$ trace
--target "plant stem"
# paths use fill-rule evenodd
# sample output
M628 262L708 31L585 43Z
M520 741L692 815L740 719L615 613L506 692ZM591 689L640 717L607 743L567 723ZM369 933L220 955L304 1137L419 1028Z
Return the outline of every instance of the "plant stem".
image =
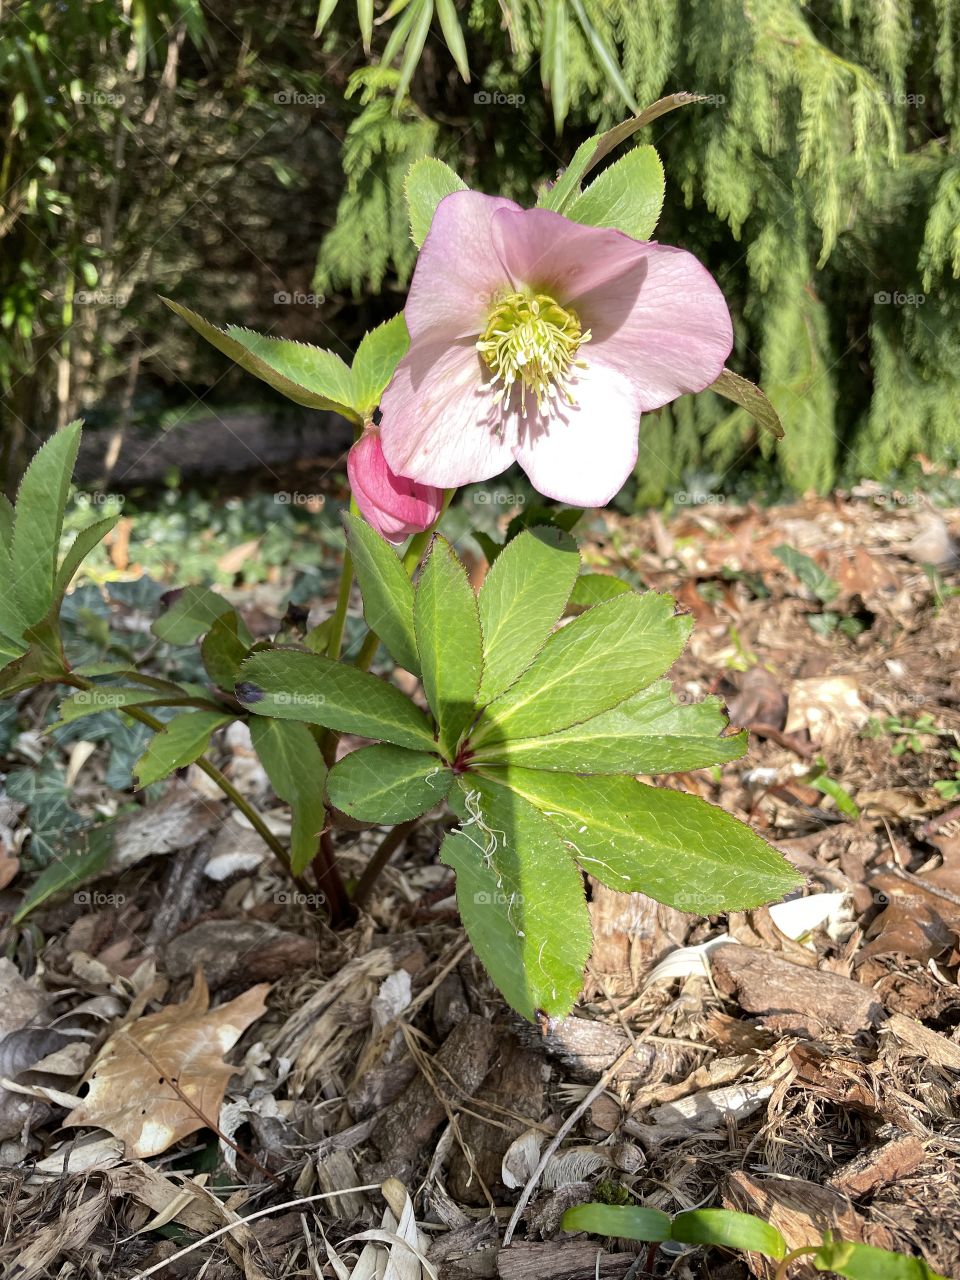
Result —
M327 656L335 661L339 659L341 652L347 612L353 581L353 562L349 549L345 549L337 598L327 650Z
M338 660L341 653L347 612L354 576L352 556L349 549L349 545L345 545L338 593L326 655L333 660ZM349 510L352 515L360 514L355 499L351 496Z
M215 765L202 756L195 762L200 770L205 773L245 817L279 860L284 868L298 883L302 883L299 877L293 876L288 855L282 844L267 826L256 810ZM166 729L164 723L142 708L132 706L118 709L125 715L158 733ZM82 690L89 690L96 687L93 682L72 674L62 676L62 682Z
M392 856L405 841L417 825L419 819L412 819L401 823L392 828L383 839L367 865L352 895L352 905L359 908L365 904L376 881Z
M362 646L355 660L355 665L362 670L367 671L380 645L379 635L370 630L365 638Z
M356 913L336 864L337 858L330 831L325 829L320 836L318 850L311 867L317 886L323 894L330 914L330 923L332 927L339 927L350 923L356 918Z

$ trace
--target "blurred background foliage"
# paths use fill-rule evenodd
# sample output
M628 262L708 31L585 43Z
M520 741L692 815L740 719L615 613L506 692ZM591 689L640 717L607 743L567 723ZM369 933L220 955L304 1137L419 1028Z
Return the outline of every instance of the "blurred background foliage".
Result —
M787 439L772 453L742 414L712 395L683 399L642 424L639 474L624 501L657 502L693 473L712 486L751 483L771 494L901 471L920 455L952 463L960 452L960 157L954 132L960 103L960 0L392 0L182 0L26 0L0 7L0 297L3 474L7 488L42 433L78 412L113 431L111 448L131 425L153 429L255 400L263 392L165 314L155 295L164 292L212 317L348 351L367 326L399 310L414 258L401 191L406 167L422 154L440 154L472 186L532 203L535 186L552 179L581 140L667 92L688 89L706 98L657 122L645 135L662 151L669 187L658 238L690 248L717 274L736 319L735 369L761 382L784 418Z

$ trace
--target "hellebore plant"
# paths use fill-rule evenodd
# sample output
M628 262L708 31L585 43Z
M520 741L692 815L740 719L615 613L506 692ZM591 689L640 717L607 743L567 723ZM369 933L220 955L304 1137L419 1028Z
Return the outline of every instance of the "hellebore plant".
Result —
M62 516L79 435L77 424L58 433L39 451L0 526L0 692L60 681L75 688L60 708L62 723L109 707L157 731L136 769L142 787L196 761L246 815L300 884L320 887L337 922L363 902L376 873L423 815L446 804L456 820L439 853L454 873L461 918L478 955L508 1002L527 1019L563 1016L575 1003L592 940L584 877L699 913L746 909L785 895L799 879L779 854L736 818L692 795L637 779L730 762L745 750L745 734L729 734L719 702L677 703L665 675L683 649L691 625L668 596L636 592L615 577L583 573L569 508L537 508L512 521L503 544L477 535L491 567L476 593L450 542L434 531L458 486L490 478L517 460L543 495L579 506L603 504L635 466L641 414L708 386L775 431L777 416L759 389L723 367L733 342L730 318L718 285L688 253L651 242L663 195L663 172L653 147L637 146L584 187L588 170L640 127L683 101L678 95L583 145L534 210L467 190L451 169L432 158L415 163L406 180L412 235L421 251L404 313L364 336L350 367L332 352L232 327L222 331L175 302L169 305L226 355L303 406L338 412L356 427L346 466L352 490L340 591L330 617L299 640L282 631L273 645L255 643L229 602L204 587L186 587L153 624L157 638L178 645L198 642L209 684L182 685L118 665L70 666L60 641L59 607L73 574L113 521L85 529L58 564ZM241 717L274 789L292 808L292 832L286 848L204 754L214 732ZM336 868L330 828L347 821L391 827L350 900ZM345 619L355 580L369 632L353 662L341 659ZM422 701L367 670L380 646L423 687ZM344 732L371 742L338 758L338 738Z

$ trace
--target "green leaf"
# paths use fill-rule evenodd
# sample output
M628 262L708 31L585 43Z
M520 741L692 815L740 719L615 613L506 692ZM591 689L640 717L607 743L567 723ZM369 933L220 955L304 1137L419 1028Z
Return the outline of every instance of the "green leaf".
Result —
M645 241L651 238L656 227L664 197L665 185L663 168L656 150L651 145L637 146L606 169L572 202L566 214L573 221L591 226L616 228L636 240Z
M414 600L414 621L425 695L438 725L441 752L449 760L453 760L459 740L474 718L482 667L482 643L477 601L464 568L447 540L438 535L434 537L430 550L420 572Z
M629 584L618 578L608 574L594 573L585 573L578 577L569 601L570 606L590 607L630 591L632 589Z
M352 381L349 367L335 354L326 350L287 340L267 337L231 326L224 332L191 310L166 298L161 298L169 307L214 346L243 368L295 402L309 408L331 410L358 424L362 419L350 404Z
M936 1273L921 1259L892 1252L870 1245L841 1241L825 1240L811 1261L818 1270L831 1272L851 1280L948 1280Z
M478 705L484 705L498 696L528 667L545 643L562 614L579 572L580 558L574 539L559 529L540 528L521 533L499 553L477 595L483 643L483 670Z
M821 774L809 780L809 784L822 793L832 798L838 810L853 821L860 819L860 809L848 790L838 781L825 774Z
M314 35L318 36L322 33L333 14L337 6L338 0L320 0Z
M33 457L20 483L15 510L10 559L12 593L7 586L2 593L15 599L6 602L6 612L21 617L24 628L40 622L48 612L53 600L60 537L72 473L79 445L81 425L79 420L54 433ZM8 627L0 624L0 629L9 634Z
M500 785L473 775L462 775L448 798L461 823L460 829L447 836L441 849L441 860L455 870L459 913L474 949L492 979L513 1009L532 1021L540 1010L559 1017L569 1012L581 987L584 966L591 950L592 936L582 877L557 834L541 813Z
M690 630L690 619L675 615L673 598L650 592L642 595L631 592L590 609L551 635L539 657L513 685L485 710L470 742L477 749L481 744L549 733L593 717L631 696L670 667L682 651Z
M802 884L802 879L776 850L730 814L692 795L648 786L628 777L586 777L513 767L502 769L484 766L483 775L497 779L543 811L585 871L611 888L624 892L640 891L677 909L705 915L728 910L744 910L779 899Z
M602 134L591 137L578 147L569 165L555 184L543 190L537 204L563 214L579 194L581 183L589 171L607 155L637 132L665 114L677 108L697 101L697 95L681 92L661 98L634 116Z
M396 316L365 334L358 347L351 370L352 385L351 402L355 409L364 417L368 416L378 404L382 393L392 378L397 365L409 348L409 338L403 313Z
M235 611L227 611L216 618L201 642L201 656L206 670L213 682L221 689L232 691L237 679L240 666L248 655L250 638L246 628Z
M564 1212L561 1224L565 1231L587 1231L595 1234L652 1243L671 1239L671 1220L669 1215L659 1210L629 1205L614 1205L599 1203L589 1203L576 1206Z
M373 739L379 739L416 750L436 750L436 744L428 719L399 689L376 677L342 662L337 662L321 655L283 649L254 653L242 666L236 694L241 703L256 714L288 720L299 720Z
M466 46L462 29L459 22L453 0L435 0L443 38L454 60L464 82L470 83L470 72Z
M33 865L43 866L58 859L74 847L78 831L84 824L80 816L70 807L71 790L64 770L59 764L53 753L48 752L38 763L28 768L10 771L5 780L5 791L9 799L26 806L26 813L23 825L30 828L28 851Z
M373 0L357 0L358 17L364 52L369 55L371 46L373 28L374 8Z
M560 134L569 109L569 83L567 73L569 53L569 37L566 0L544 0L544 11L542 53L542 84L550 93L553 117L556 133Z
M350 752L331 769L327 779L327 792L330 803L342 812L359 821L385 824L402 822L419 816L442 801L449 791L454 776L437 755L380 744Z
M391 18L393 14L400 13L399 21L393 22L391 31L379 60L380 66L390 67L407 40L411 29L419 11L417 5L410 0L395 1L383 15L385 19Z
M757 424L763 429L770 432L778 439L783 439L784 431L778 413L763 391L747 379L725 368L713 384L708 388L730 400L748 412Z
M413 0L411 7L413 22L405 45L394 99L396 104L400 104L407 93L421 58L434 12L434 0Z
M326 349L292 340L263 335L241 327L227 325L226 333L230 339L237 342L253 357L274 372L323 402L306 406L333 410L353 420L357 417L349 398L352 390L352 379L349 367L341 357ZM244 363L249 372L258 372Z
M432 156L418 159L408 170L404 183L411 229L411 237L418 248L422 246L428 232L438 205L442 199L454 192L467 189L466 185L448 165Z
M24 632L23 638L27 646L24 652L0 669L0 696L8 696L23 689L61 677L67 669L58 622L48 617ZM10 650L5 644L5 649L9 654Z
M119 513L94 523L79 531L61 563L55 579L52 603L59 605L83 561L90 553L114 527L120 518Z
M747 732L720 737L727 724L720 699L710 698L694 703L678 704L667 681L659 681L602 714L560 732L491 744L479 749L470 764L478 766L485 762L510 763L531 768L585 774L655 774L705 768L739 758L747 751Z
M583 32L608 80L615 88L631 111L637 112L637 104L626 82L616 57L603 38L590 21L581 0L569 0Z
M71 838L74 848L61 855L41 872L13 917L12 924L19 924L29 914L52 897L76 888L99 874L108 862L112 851L114 832L112 823L108 822L93 827Z
M345 512L344 524L347 541L362 596L364 617L371 631L377 635L398 664L418 677L421 671L413 620L414 593L412 584L396 552L361 518Z
M279 798L291 806L292 816L290 851L292 872L298 876L311 864L317 852L320 834L324 828L326 819L323 792L327 771L319 745L306 725L293 721L272 720L261 717L252 717L249 724L253 746L266 772L272 788Z
M312 652L325 655L328 651L335 620L332 614L309 630L303 638L303 645Z
M177 595L166 611L153 622L152 631L159 639L174 645L189 645L208 630L219 617L232 611L232 605L216 592L203 586L187 586Z
M525 529L540 526L553 526L570 533L585 514L584 509L557 507L547 507L536 504L524 504L520 511L512 517L507 526L505 542L509 542Z
M88 716L110 711L119 711L126 707L148 705L182 705L190 702L191 694L184 689L179 689L173 694L165 694L156 689L145 686L136 687L110 686L104 685L78 691L62 701L59 708L60 718L59 725L67 724Z
M773 553L811 592L821 603L828 603L838 595L840 589L838 583L833 579L809 556L785 543L773 548Z
M163 730L155 735L134 768L138 786L143 788L166 777L175 770L195 762L207 747L213 732L234 720L233 715L210 711L190 710L179 713L168 722Z
M14 518L14 507L4 494L0 493L0 548L6 548L8 553L11 546Z
M787 1249L786 1243L780 1231L767 1222L751 1214L715 1208L707 1208L678 1213L673 1219L670 1238L683 1243L713 1245L759 1253L778 1261L785 1256Z

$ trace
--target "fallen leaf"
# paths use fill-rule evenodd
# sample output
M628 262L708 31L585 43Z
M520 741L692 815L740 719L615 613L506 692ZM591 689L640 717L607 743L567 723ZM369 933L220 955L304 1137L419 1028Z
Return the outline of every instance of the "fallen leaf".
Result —
M748 726L757 723L783 730L787 714L788 698L777 678L763 665L755 665L740 678L738 693L729 704L729 717L731 725Z
M254 554L262 541L258 538L244 542L232 548L221 556L217 562L217 568L222 572L230 574L237 573L242 567L250 556Z
M0 849L0 890L4 889L14 880L20 869L20 864L19 859L6 852L6 849Z
M184 1137L204 1127L216 1125L226 1086L237 1069L223 1061L223 1055L232 1048L245 1030L264 1013L269 984L258 984L233 1000L210 1011L207 983L198 969L192 990L182 1004L169 1006L121 1028L105 1043L86 1078L90 1091L64 1121L65 1125L99 1126L123 1140L128 1158L141 1158L159 1154Z
M827 746L842 734L862 727L868 721L870 713L860 697L856 681L848 676L803 679L795 681L789 695L789 709L784 730L788 735L806 729L814 742Z

